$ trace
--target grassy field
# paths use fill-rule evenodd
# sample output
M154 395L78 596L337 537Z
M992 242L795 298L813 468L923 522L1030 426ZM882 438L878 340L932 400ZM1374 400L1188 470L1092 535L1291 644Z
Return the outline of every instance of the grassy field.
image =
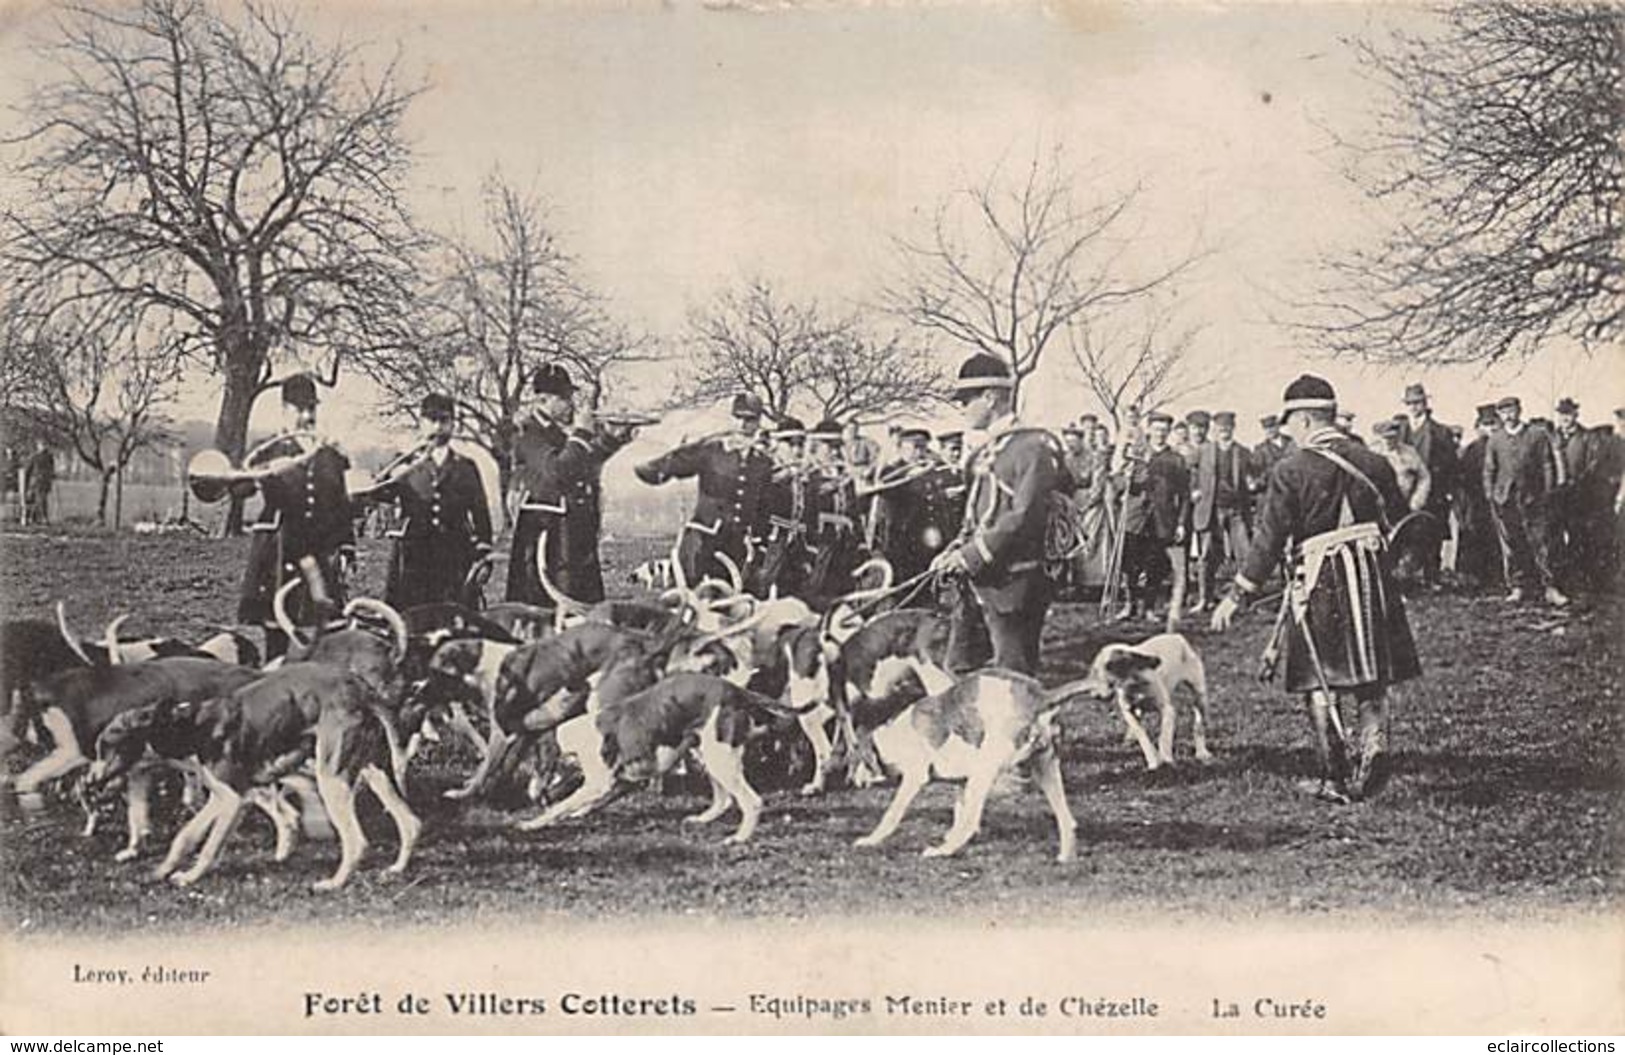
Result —
M375 846L355 881L338 895L312 895L307 884L331 870L337 847L308 843L284 866L270 862L270 828L257 816L243 823L217 872L186 892L149 879L150 862L114 864L120 825L84 840L76 807L57 802L44 814L24 815L7 799L0 825L6 856L0 883L9 928L100 931L328 920L453 923L555 913L589 918L617 914L792 918L907 914L1008 918L1156 908L1225 916L1283 912L1313 916L1358 909L1418 918L1467 911L1502 916L1617 907L1620 892L1622 607L1616 598L1557 617L1537 608L1508 609L1496 599L1446 594L1416 598L1411 607L1427 674L1396 701L1392 733L1394 778L1373 803L1339 809L1302 797L1291 784L1310 770L1307 721L1278 689L1252 677L1272 612L1255 612L1223 639L1189 629L1208 666L1215 765L1152 777L1104 707L1075 705L1065 713L1067 790L1081 825L1079 861L1055 864L1053 822L1035 793L1008 789L991 803L982 834L958 859L932 862L918 853L949 824L950 790L929 789L887 848L860 851L849 844L877 821L890 790L839 791L816 801L772 793L757 839L744 848L719 845L732 823L701 831L679 822L704 803L693 795L633 796L592 819L533 836L510 830L509 814L488 806L453 807L438 794L462 773L449 761L414 771L413 799L428 825L407 877L391 881L379 874L393 853L393 828L376 808L363 814ZM0 583L6 616L44 614L59 597L82 633L96 633L114 613L136 612L127 629L196 635L232 617L243 540L7 534ZM1099 626L1092 606L1059 606L1049 617L1044 648L1046 682L1077 676L1101 644L1150 631ZM605 545L611 592L624 592L625 569L660 549L658 541L625 539ZM386 551L370 540L364 550L361 589L379 590Z

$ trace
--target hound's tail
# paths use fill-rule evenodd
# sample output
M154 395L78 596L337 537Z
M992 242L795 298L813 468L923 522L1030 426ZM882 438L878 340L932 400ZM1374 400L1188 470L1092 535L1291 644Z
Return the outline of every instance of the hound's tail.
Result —
M1085 677L1043 690L1043 697L1046 711L1056 709L1083 695L1095 692L1097 688L1097 680L1091 677Z

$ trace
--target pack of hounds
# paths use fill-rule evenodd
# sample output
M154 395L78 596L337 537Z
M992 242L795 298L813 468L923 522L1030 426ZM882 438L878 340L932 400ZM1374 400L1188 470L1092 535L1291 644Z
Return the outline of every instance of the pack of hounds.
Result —
M376 796L395 826L399 846L389 873L406 871L423 827L409 800L409 773L425 742L456 734L471 742L480 760L449 800L486 799L529 770L528 795L538 811L515 822L527 832L579 818L681 766L698 765L710 783L711 803L686 821L702 825L739 812L729 843L747 843L757 827L764 800L746 776L746 747L767 734L804 736L814 763L801 795L822 795L840 772L855 787L896 779L896 791L877 825L855 844L878 847L895 832L917 794L932 780L959 785L951 828L924 855L954 855L978 833L989 794L1000 777L1015 772L1043 796L1055 818L1061 862L1075 858L1076 838L1058 751L1059 723L1068 704L1111 700L1151 770L1173 763L1177 699L1188 700L1196 760L1210 761L1204 726L1207 691L1201 658L1177 633L1103 648L1082 677L1053 688L1013 671L990 668L954 676L945 670L948 618L928 608L886 608L891 569L878 559L860 569L859 582L881 578L818 612L798 598L755 598L734 581L673 582L656 600L582 604L553 591L554 609L505 602L480 610L439 603L397 612L379 600L357 598L328 626L299 628L288 620L285 587L274 609L295 647L267 666L246 636L226 629L203 641L121 638L116 618L96 645L76 636L60 602L53 619L15 619L0 626L0 666L7 709L0 751L33 759L11 782L24 809L43 809L45 792L65 792L84 809L88 836L105 810L124 803L129 838L114 860L132 862L148 849L154 787L167 770L183 773L188 818L175 834L155 874L185 887L213 868L247 805L265 812L276 831L275 861L287 861L301 836L338 837L340 863L315 889L333 890L346 884L368 848L355 808L362 787ZM1153 710L1160 716L1155 744L1141 721Z

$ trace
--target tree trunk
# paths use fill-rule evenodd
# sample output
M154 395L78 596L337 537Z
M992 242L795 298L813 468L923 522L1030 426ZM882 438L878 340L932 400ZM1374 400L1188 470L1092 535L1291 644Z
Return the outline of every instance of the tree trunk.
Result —
M257 392L261 357L246 347L228 354L227 368L224 372L225 384L215 432L215 446L230 459L234 465L239 465L245 452L249 420ZM231 496L222 531L223 536L233 536L241 533L243 520L243 499Z
M97 517L98 523L107 526L107 508L111 490L111 483L114 469L102 469L99 474L99 490Z

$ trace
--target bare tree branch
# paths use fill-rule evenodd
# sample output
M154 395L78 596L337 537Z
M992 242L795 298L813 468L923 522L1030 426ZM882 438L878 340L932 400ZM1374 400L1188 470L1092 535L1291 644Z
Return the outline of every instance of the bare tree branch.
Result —
M1588 349L1614 342L1625 332L1625 236L1622 224L1621 177L1625 167L1625 18L1616 4L1488 0L1439 9L1439 31L1429 36L1395 31L1383 41L1350 41L1364 69L1386 95L1371 141L1351 146L1353 180L1399 219L1380 244L1324 261L1324 284L1302 323L1328 352L1370 360L1442 364L1528 358L1551 339L1566 338Z

